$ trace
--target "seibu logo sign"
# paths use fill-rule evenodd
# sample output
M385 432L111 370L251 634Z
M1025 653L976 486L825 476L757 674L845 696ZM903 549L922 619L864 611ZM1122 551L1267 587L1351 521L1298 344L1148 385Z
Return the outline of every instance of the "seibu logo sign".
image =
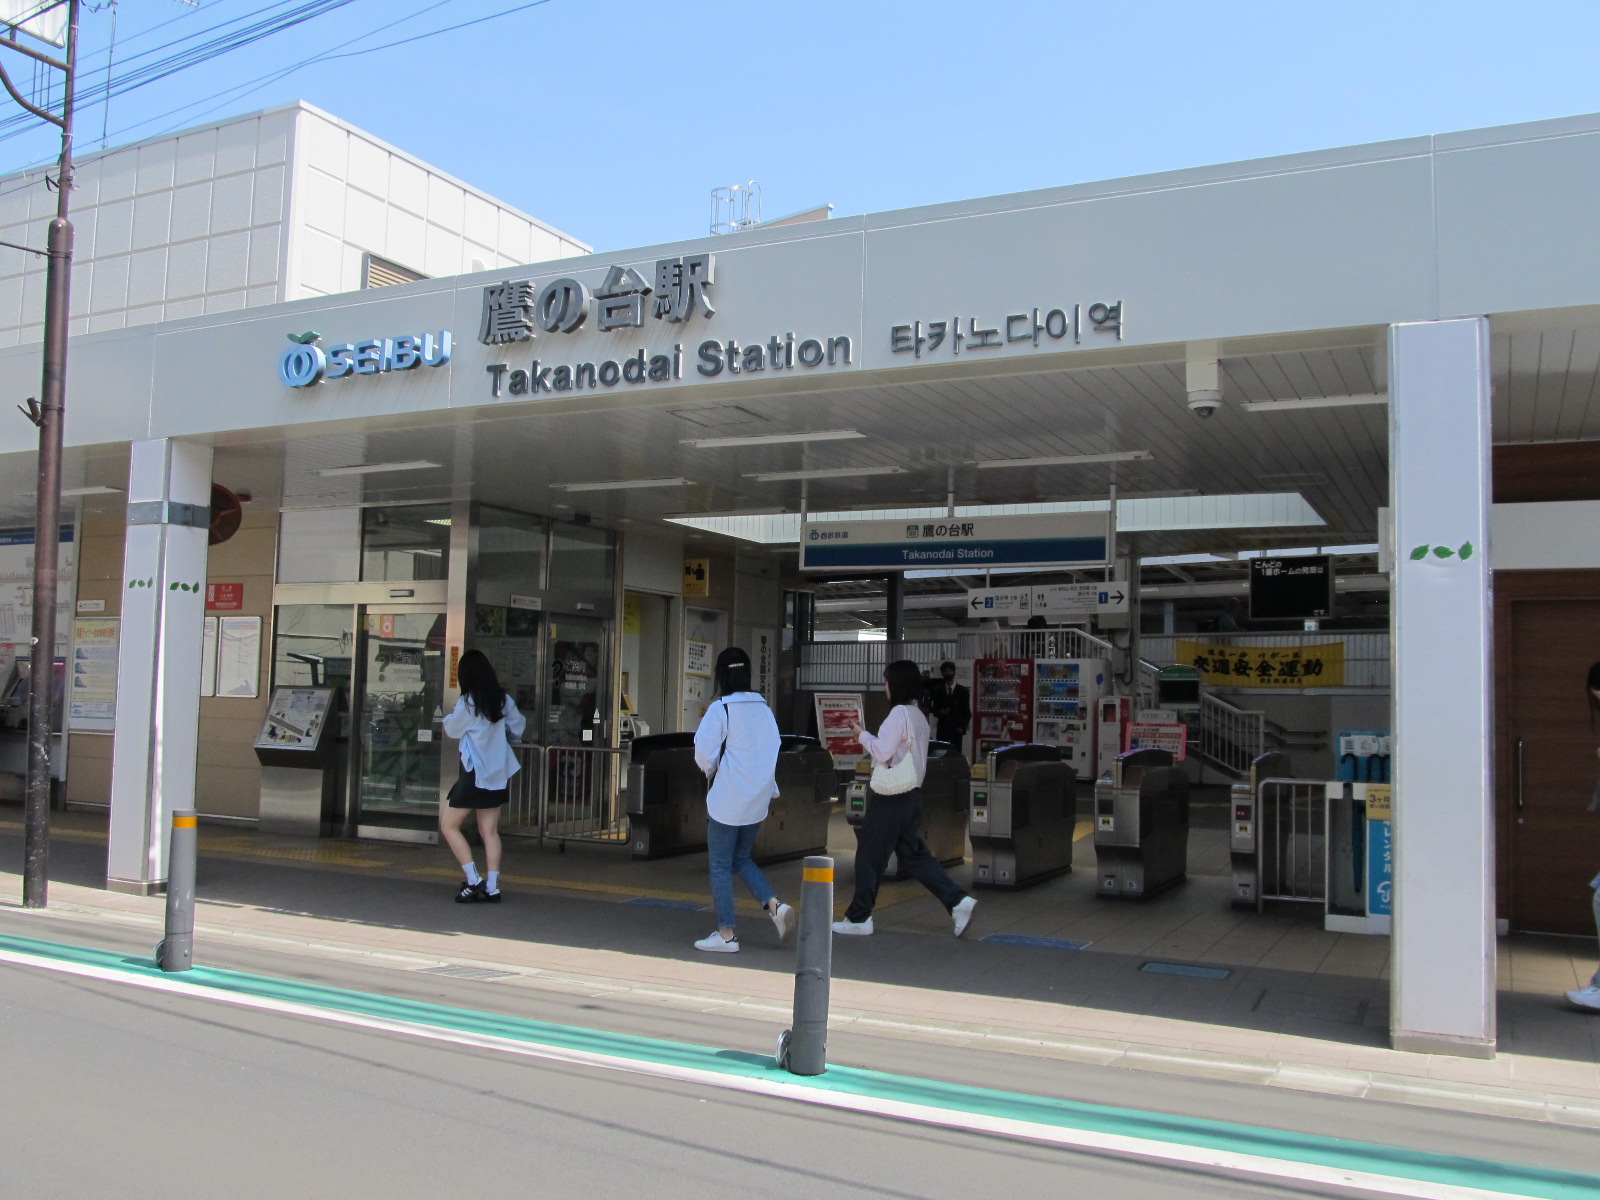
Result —
M448 330L435 333L409 335L333 345L325 349L315 344L322 336L314 332L287 335L293 344L280 356L279 375L285 385L294 388L310 387L326 379L331 380L353 375L368 375L413 369L419 366L439 367L449 362L452 354L452 336Z

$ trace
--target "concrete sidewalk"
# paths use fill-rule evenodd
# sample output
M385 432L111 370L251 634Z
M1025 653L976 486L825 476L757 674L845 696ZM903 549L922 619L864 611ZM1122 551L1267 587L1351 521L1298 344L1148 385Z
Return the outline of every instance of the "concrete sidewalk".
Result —
M1501 945L1501 1055L1489 1062L1400 1053L1387 1049L1386 939L1325 933L1307 913L1230 913L1224 877L1196 873L1185 887L1146 906L1096 902L1085 870L1019 894L981 892L978 918L967 939L955 940L942 911L913 883L886 887L876 937L835 942L834 1025L877 1035L1600 1127L1600 1019L1567 1008L1559 992L1577 984L1594 947L1575 939L1505 939ZM742 918L744 952L710 959L688 944L708 930L703 854L642 865L609 848L574 846L565 854L516 843L508 851L507 900L499 906L458 906L449 901L458 874L438 847L284 838L213 827L203 830L197 956L212 939L411 970L445 967L502 972L512 984L633 1002L735 1013L785 1027L792 986L793 950L777 948L770 926L755 913ZM51 914L83 932L98 923L147 928L158 937L164 901L103 892L103 819L59 813L53 842ZM797 895L797 863L769 871L780 894ZM0 818L0 854L21 850L15 821ZM20 901L20 877L0 874L0 907ZM848 846L840 846L841 876L848 883Z

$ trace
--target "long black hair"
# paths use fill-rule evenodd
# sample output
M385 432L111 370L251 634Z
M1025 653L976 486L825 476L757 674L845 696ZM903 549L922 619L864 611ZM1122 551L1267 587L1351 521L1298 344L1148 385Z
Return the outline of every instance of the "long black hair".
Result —
M727 647L718 655L714 670L714 683L716 698L722 698L735 693L752 691L751 659L743 648Z
M914 661L902 659L889 663L882 674L888 686L889 699L893 705L917 705L923 693L924 683L921 670Z
M457 667L460 692L468 698L475 712L491 722L498 722L503 718L506 694L491 663L481 651L473 649L462 654Z
M1600 662L1591 663L1587 676L1587 692L1591 730L1595 729L1595 719L1600 710L1600 700L1596 694L1600 689Z

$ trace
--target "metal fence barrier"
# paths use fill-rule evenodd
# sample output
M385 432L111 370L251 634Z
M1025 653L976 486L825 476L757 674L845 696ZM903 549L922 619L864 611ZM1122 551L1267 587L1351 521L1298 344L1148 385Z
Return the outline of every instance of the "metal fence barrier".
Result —
M502 831L513 835L536 836L540 833L540 802L542 794L543 773L541 768L546 748L535 744L513 743L513 749L521 770L512 776L509 785L510 798L501 822Z
M540 812L540 837L564 843L570 841L627 845L630 829L620 794L628 751L621 748L584 746L555 746L546 748L543 775L543 793Z
M1242 709L1209 693L1203 693L1197 733L1198 754L1220 768L1238 776L1248 775L1252 762L1266 749L1265 715L1260 711Z
M1258 840L1260 883L1257 901L1258 910L1268 899L1325 904L1327 897L1327 784L1322 781L1271 779L1259 783Z

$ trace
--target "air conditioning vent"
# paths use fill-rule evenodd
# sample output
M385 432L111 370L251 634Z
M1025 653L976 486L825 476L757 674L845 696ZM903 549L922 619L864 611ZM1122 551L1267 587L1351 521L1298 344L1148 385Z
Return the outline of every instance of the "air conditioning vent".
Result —
M429 277L422 274L369 253L364 256L363 269L363 288L369 289L422 280Z

